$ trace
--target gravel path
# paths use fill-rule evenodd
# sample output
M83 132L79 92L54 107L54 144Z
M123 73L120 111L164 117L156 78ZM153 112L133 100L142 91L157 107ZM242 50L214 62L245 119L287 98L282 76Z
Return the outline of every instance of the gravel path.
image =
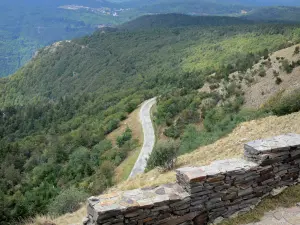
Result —
M140 120L142 124L144 136L144 142L139 156L133 168L129 177L130 178L134 177L139 174L144 173L145 167L146 169L147 160L153 149L155 142L155 135L153 126L151 118L151 110L152 106L156 103L156 98L152 98L152 99L145 101L142 106L139 114Z

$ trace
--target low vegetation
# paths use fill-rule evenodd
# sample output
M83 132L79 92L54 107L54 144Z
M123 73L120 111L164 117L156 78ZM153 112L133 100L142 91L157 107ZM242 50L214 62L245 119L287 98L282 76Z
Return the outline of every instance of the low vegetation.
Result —
M155 167L159 167L166 171L173 169L174 169L178 155L178 151L179 147L177 142L172 141L161 141L156 144L156 145L154 149L147 162L147 169L148 171L155 168Z
M63 191L57 196L49 206L48 208L49 214L53 215L54 216L58 216L63 214L70 213L74 212L80 208L80 203L84 201L88 196L88 194L73 187Z
M291 113L300 111L300 89L296 89L287 93L283 92L280 92L276 95L271 98L265 106L266 110L270 111L274 114L279 116L286 115Z

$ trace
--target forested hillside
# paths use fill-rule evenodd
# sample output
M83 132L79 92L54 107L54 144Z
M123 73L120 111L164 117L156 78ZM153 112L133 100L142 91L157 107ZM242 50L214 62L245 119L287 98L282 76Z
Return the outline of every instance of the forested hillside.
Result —
M135 18L142 15L164 13L184 13L192 15L232 15L237 16L253 10L259 7L274 5L282 5L299 6L298 2L293 0L285 1L280 0L276 1L252 1L244 0L242 1L230 0L217 1L213 0L159 0L154 1L150 0L143 1L137 0L103 0L99 1L93 0L69 0L51 1L45 0L41 1L33 0L1 0L0 5L0 77L6 76L13 73L19 68L31 59L37 49L50 44L56 41L70 39L83 36L92 33L97 27L117 25ZM262 20L270 20L267 15L276 16L276 13L255 13L251 18ZM281 12L282 20L290 20L296 18L293 16L283 16ZM288 15L290 10L283 14Z
M159 14L155 16L148 15L140 17L136 19L123 24L118 27L119 29L134 30L141 30L163 28L173 28L178 27L195 26L199 25L204 26L225 26L229 24L233 25L246 24L253 24L254 22L244 19L232 17L224 17L220 16L218 17L212 16L198 17L182 14L177 14Z
M239 14L243 10L249 10L253 8L253 6L245 5L237 1L227 0L220 1L210 0L167 0L159 0L153 1L149 0L143 1L135 0L130 1L121 1L121 2L137 9L138 11L150 13L184 13L200 15L220 15Z
M300 29L295 25L279 25L249 24L243 20L239 21L235 19L214 17L206 18L188 18L189 22L183 21L178 23L184 25L193 24L193 26L172 27L174 15L164 16L166 25L153 29L138 29L148 25L140 21L138 28L133 30L115 29L103 29L83 38L56 43L39 51L35 58L11 77L0 79L0 192L0 224L7 224L14 219L23 219L37 214L50 213L57 214L65 211L58 211L59 200L69 195L76 196L76 200L83 200L87 194L97 194L113 184L113 171L126 157L128 152L136 147L136 143L131 139L128 131L120 138L125 142L115 147L104 137L118 127L120 121L125 119L142 101L151 97L161 95L157 116L157 122L169 126L169 137L179 137L189 123L197 123L199 116L198 110L201 104L208 101L215 107L221 98L214 94L202 94L198 92L209 75L216 72L218 79L225 78L232 72L237 70L244 71L259 60L261 56L267 57L270 51L286 47L300 40ZM222 118L229 110L232 116L239 110L241 100L239 98L219 114L208 113L212 119L218 116ZM195 142L192 146L182 147L182 152L192 151L200 144ZM174 118L182 118L182 123L176 122L180 127L173 125ZM184 133L184 139L193 138L189 130ZM221 123L225 126L236 117L226 117L227 121ZM210 129L214 129L216 124L212 123ZM214 26L221 23L224 26Z
M284 22L288 23L289 22L300 23L300 7L286 7L280 6L282 7L272 7L262 8L256 9L250 12L246 15L242 16L242 18L258 21L275 22Z
M106 14L111 12L112 7L119 8L113 4L104 1L98 2L92 0L86 1L78 0L46 1L26 0L28 1L18 0L1 0L0 5L0 77L14 73L17 69L31 59L37 49L59 40L65 40L90 34L97 29L98 25L114 25L128 20L131 15L119 13L119 17L115 17L111 14ZM68 4L77 4L105 10L105 14L101 11L95 12L86 9L68 10L59 7Z

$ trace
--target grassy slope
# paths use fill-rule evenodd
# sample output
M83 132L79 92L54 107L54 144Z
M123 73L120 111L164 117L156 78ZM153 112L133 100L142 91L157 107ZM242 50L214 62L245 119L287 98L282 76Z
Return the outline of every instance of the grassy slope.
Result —
M116 168L115 173L115 177L114 179L116 183L118 183L127 179L130 174L133 167L139 155L143 141L143 132L142 127L139 121L139 117L140 107L139 107L129 115L127 119L121 122L120 127L111 133L107 136L107 139L111 140L114 144L116 144L116 140L118 136L122 135L122 134L126 129L128 126L132 131L132 138L138 142L139 146L131 152L129 154L125 160Z
M178 167L191 166L199 166L208 164L213 161L243 156L243 145L249 141L278 135L285 133L300 133L300 129L297 123L300 118L300 113L295 113L290 115L279 117L273 116L240 124L234 131L227 136L210 145L199 148L191 153L180 156L176 165ZM175 172L160 173L157 169L148 173L136 178L122 183L111 190L124 190L166 183L175 181Z

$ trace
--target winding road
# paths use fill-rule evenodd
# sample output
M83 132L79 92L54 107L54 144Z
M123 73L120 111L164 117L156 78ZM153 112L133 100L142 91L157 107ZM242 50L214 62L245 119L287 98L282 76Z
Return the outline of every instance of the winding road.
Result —
M156 103L156 98L152 98L152 99L145 101L142 105L139 115L143 130L144 136L144 143L138 158L128 178L132 178L139 174L143 174L147 164L147 160L152 151L154 147L155 141L155 134L151 118L151 110L152 106Z

